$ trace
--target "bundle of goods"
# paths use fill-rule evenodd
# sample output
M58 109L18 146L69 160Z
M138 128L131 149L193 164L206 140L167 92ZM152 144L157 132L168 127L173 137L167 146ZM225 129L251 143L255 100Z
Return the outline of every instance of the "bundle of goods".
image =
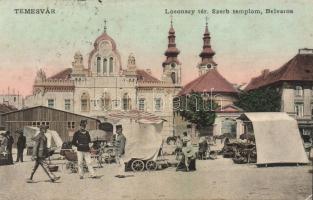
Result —
M255 144L243 143L237 145L235 156L233 158L234 163L238 164L251 163L256 163L257 157L256 149Z
M257 157L256 148L255 144L252 144L239 141L235 141L230 143L224 145L224 146L221 152L224 158L232 158L234 162L235 163L239 164L248 163L255 163Z

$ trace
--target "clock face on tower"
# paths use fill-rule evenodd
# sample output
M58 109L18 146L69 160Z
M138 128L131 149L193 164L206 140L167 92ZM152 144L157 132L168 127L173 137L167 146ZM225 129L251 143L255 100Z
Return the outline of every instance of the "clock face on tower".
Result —
M103 50L107 50L111 49L111 43L108 41L104 41L100 43L100 49Z

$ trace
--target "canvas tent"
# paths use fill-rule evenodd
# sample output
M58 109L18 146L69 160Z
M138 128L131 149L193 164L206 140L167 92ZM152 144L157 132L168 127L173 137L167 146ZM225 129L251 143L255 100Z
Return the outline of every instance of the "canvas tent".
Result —
M90 130L89 132L91 139L91 141L95 141L99 140L101 141L105 140L106 141L110 141L112 139L112 135L113 133L105 131L98 129L94 130Z
M54 145L52 145L54 143L58 150L59 149L60 149L62 145L62 140L57 132L53 130L48 129L45 135L47 138L47 144L48 148L50 148ZM39 132L39 128L37 127L25 126L23 131L26 138L26 143L27 147L31 147L34 146L34 142L32 139L32 137L36 136ZM53 140L53 143L52 142Z
M161 133L163 128L163 124L164 120L150 113L141 111L133 110L128 111L112 111L106 115L105 122L110 122L114 127L114 134L115 132L115 125L120 124L123 126L123 133L126 138L125 157L125 161L127 162L132 159L136 159L147 160L156 158L162 144L162 138Z
M309 162L304 149L302 141L297 124L297 121L291 117L287 114L282 112L252 112L243 114L238 118L244 120L244 124L247 123L252 123L253 128L253 132L255 136L256 147L257 153L257 164L297 163L307 163Z

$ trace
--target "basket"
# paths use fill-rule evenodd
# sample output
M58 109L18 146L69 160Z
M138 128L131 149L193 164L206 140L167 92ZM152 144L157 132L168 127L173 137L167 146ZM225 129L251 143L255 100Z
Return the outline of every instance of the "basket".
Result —
M48 165L49 170L50 172L54 172L58 171L58 166L56 165Z
M71 161L77 161L77 153L72 150L66 150L68 151L64 151L64 155L66 160Z

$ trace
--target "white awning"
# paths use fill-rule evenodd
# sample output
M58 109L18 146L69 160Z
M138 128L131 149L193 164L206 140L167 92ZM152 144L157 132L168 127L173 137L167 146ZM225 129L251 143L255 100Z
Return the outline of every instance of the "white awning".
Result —
M307 163L309 162L304 149L303 143L301 138L296 120L285 113L281 112L253 112L251 113L246 113L242 114L240 118L246 117L252 122L254 135L255 135L257 154L257 164L284 163Z

